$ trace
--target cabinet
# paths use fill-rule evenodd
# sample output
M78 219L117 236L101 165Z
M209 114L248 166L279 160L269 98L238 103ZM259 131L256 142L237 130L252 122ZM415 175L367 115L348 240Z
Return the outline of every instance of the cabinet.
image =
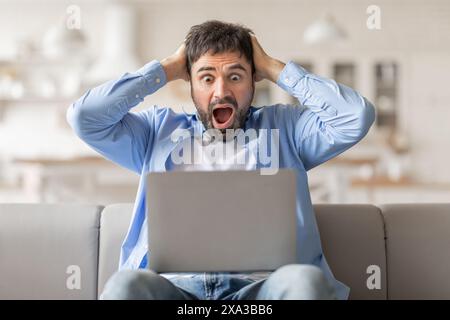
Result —
M388 143L392 136L398 133L403 133L406 129L406 124L403 116L406 112L406 81L400 72L404 59L396 55L379 56L375 55L371 56L364 56L360 55L356 56L342 56L336 55L336 57L320 56L307 56L301 59L290 59L309 71L323 77L330 78L341 84L351 87L360 93L373 103L376 109L376 119L371 131L381 135L384 140ZM265 92L266 99L270 104L282 102L283 103L298 104L297 98L279 92L280 89L275 86L269 94Z
M397 100L398 93L397 92L398 83L397 74L397 64L394 62L389 62L383 63L379 62L374 65L375 91L374 103L377 109L377 126L383 128L389 128L393 130L396 128L397 106L398 101Z

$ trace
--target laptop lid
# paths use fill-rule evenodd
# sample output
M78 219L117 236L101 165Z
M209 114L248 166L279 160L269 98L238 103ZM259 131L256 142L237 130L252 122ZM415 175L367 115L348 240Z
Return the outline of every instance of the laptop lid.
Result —
M147 195L149 255L149 268L157 272L210 272L275 270L279 267L296 261L296 177L293 171L281 168L276 175L261 175L259 171L211 171L150 173L147 178Z

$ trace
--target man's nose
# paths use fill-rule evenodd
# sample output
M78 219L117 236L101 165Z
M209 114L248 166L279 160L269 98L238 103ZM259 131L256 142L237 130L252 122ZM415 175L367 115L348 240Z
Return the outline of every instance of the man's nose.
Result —
M230 95L230 92L227 85L226 81L224 81L224 79L220 77L219 79L218 77L215 83L215 88L214 97L217 99L221 99L225 97L226 96Z

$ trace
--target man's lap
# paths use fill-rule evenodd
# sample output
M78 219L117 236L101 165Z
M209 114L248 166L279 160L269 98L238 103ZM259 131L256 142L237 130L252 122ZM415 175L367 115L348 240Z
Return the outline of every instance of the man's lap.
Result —
M119 271L108 282L102 295L104 299L114 298L147 299L191 299L214 300L244 300L267 299L334 299L334 291L317 266L295 264L282 267L274 271L268 278L257 281L233 274L212 272L208 273L199 273L188 276L173 277L168 279L150 270Z

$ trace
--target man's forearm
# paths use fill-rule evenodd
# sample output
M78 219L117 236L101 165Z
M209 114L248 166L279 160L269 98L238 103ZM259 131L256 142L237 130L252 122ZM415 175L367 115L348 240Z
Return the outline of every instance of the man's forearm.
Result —
M373 105L356 91L353 89L336 83L333 79L329 79L312 74L302 67L290 61L279 75L278 85L292 96L296 97L302 105L307 106L320 117L321 121L324 125L323 128L333 127L333 132L340 131L342 136L346 135L348 140L357 140L364 136L374 121L375 115L375 111ZM305 132L307 137L309 132Z
M128 112L132 108L139 104L148 95L153 93L163 86L166 82L166 76L163 69L158 61L154 60L143 67L136 72L132 73L128 73L116 80L109 81L92 89L87 92L70 106L67 112L67 119L70 125L78 131L83 132L100 129L104 127L108 127L120 121Z
M165 72L167 80L167 82L170 82L179 78L178 71L179 68L178 68L176 64L177 62L170 58L165 58L167 59L164 59L160 62Z
M276 59L271 59L266 68L267 76L266 76L268 80L272 81L273 83L277 84L277 79L278 79L281 72L284 69L285 65L286 64Z

